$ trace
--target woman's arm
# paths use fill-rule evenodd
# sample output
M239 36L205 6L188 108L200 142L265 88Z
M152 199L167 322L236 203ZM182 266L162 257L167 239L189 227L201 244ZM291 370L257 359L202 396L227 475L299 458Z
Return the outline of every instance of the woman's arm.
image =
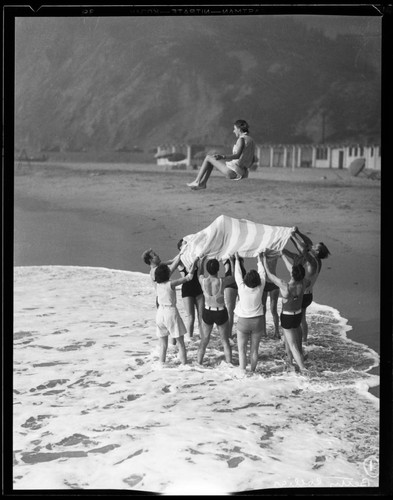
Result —
M195 272L196 266L196 262L195 260L190 271L187 275L181 278L175 280L171 280L171 288L174 289L178 286L183 284L192 280Z
M170 274L174 274L173 273L179 265L179 264L181 260L180 255L180 251L168 264L168 266L170 270Z
M281 288L286 289L286 282L278 277L270 271L267 263L266 256L264 252L262 252L262 262L267 275L271 282L272 282L278 286L279 286L280 290L283 289Z
M185 276L187 275L187 271L184 265L180 259L180 261L178 267L178 269L181 275Z
M285 248L284 248L281 253L283 257L284 254L290 259L294 262L295 260L299 255L292 252Z
M261 256L259 254L257 257L257 266L258 272L260 276L263 288L265 286L266 278L266 273L265 269L261 260Z
M243 137L239 137L237 141L235 147L235 151L237 152L227 155L215 155L215 158L219 160L221 159L227 161L233 160L235 159L239 159L243 151L245 146L245 142Z
M311 239L307 236L301 233L297 227L295 225L295 230L292 234L291 239L292 241L300 252L303 253L308 250L313 246Z
M205 257L203 256L199 258L198 276L198 279L201 284L204 277L204 265Z
M235 256L235 263L234 276L236 283L239 286L242 282L243 284L243 276L242 272L239 257L239 255L236 251Z
M290 274L292 273L293 261L292 263L284 252L282 254L282 258L286 267Z

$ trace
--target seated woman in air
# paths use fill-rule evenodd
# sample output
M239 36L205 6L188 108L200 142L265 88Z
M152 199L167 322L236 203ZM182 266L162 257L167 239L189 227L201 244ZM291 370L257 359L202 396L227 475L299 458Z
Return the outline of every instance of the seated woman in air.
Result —
M207 183L212 171L215 167L228 178L231 180L240 180L248 177L248 170L254 162L255 158L255 145L254 141L249 134L249 124L244 120L236 120L233 131L237 139L231 155L209 154L206 156L195 180L187 185L193 190L206 189Z

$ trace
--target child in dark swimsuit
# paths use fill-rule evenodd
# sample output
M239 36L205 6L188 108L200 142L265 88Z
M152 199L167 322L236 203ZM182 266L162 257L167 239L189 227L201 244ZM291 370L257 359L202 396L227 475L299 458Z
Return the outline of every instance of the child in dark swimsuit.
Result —
M233 346L233 341L234 337L233 333L234 313L235 308L238 295L238 288L236 282L231 283L224 290L224 297L226 306L228 311L229 323L228 327L229 333L229 338ZM234 276L234 268L235 264L233 258L224 261L225 276ZM244 267L244 259L241 257L239 257L239 264L240 264L243 276L244 277L246 273L246 269Z
M220 278L217 275L220 265L217 259L211 259L207 261L206 268L209 275L206 279L203 274L204 270L204 264L202 259L199 270L199 279L203 292L205 300L205 304L202 316L203 328L203 336L200 343L198 351L198 363L202 364L204 355L208 344L213 326L216 324L219 332L224 350L225 359L227 363L232 363L231 347L229 342L228 327L228 312L225 305L224 294L224 288L234 282L234 277L231 276Z
M202 338L202 316L204 305L204 298L202 289L199 281L197 272L195 272L192 280L184 283L181 291L185 310L187 317L187 333L184 339L188 340L193 337L196 312L197 312L200 337ZM180 260L178 268L181 275L186 276L188 273L184 265ZM178 243L179 252L183 245L183 238Z
M288 359L288 367L294 371L293 360L295 360L299 369L303 372L307 372L304 363L304 358L302 350L302 335L300 326L302 316L301 305L305 289L309 284L309 280L304 279L305 273L304 267L300 264L292 266L285 255L281 255L287 267L291 266L291 279L287 282L281 279L271 272L267 264L266 255L267 254L263 253L263 263L268 278L279 287L282 300L282 311L280 316L281 326L283 328L286 352Z

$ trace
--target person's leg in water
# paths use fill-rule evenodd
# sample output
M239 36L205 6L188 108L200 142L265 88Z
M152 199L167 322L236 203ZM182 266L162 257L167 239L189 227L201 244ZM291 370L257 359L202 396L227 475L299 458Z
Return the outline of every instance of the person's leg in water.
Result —
M246 373L247 361L247 347L250 336L250 332L245 332L241 331L238 327L237 332L237 339L239 359L239 366L240 370L244 373Z
M224 294L225 304L227 308L228 314L228 323L229 339L233 339L234 335L233 334L234 312L235 307L238 293L237 289L232 288L227 286L224 290Z
M177 341L179 348L179 357L180 361L182 364L186 364L187 363L186 354L186 350L184 340L184 336L179 336L181 337L178 337Z
M200 343L198 349L197 358L198 364L202 365L206 349L209 342L211 333L214 324L210 325L206 324L203 320L203 332Z
M190 296L186 296L188 297L183 297L183 302L186 315L186 323L187 333L186 335L187 339L191 339L193 336L194 331L195 315L195 301L194 297Z
M232 354L231 347L229 341L229 328L228 330L229 324L227 320L224 324L218 325L217 324L217 328L219 332L224 351L225 360L228 364L232 364Z
M278 302L279 296L279 289L276 289L269 292L270 302L270 308L273 319L275 332L273 338L274 339L279 339L281 338L279 325L279 317L277 309Z
M303 343L307 343L308 335L308 324L306 318L306 308L302 308L302 318L301 322L302 338Z
M262 330L258 332L252 332L251 335L250 356L251 372L255 372L258 360L259 348L260 341L262 337L262 336L266 336L264 330Z
M162 364L164 364L166 359L166 355L168 344L168 336L164 336L166 337L160 337L159 340L159 362Z
M262 299L263 311L264 313L263 318L264 326L265 336L267 336L266 329L266 307L268 292L264 291L262 295Z
M204 160L195 180L191 183L187 183L187 186L194 190L201 189L205 189L207 186L207 182L212 172L214 167L215 167L229 179L237 177L237 174L226 166L225 162L218 160L212 155L207 155Z
M306 367L304 366L302 353L299 350L298 337L298 333L297 329L285 329L283 328L285 340L288 347L291 353L291 362L293 358L294 358L298 366L301 371L306 371Z
M203 334L203 322L202 317L205 301L204 296L205 295L201 294L195 297L195 301L197 312L198 319L199 333L200 338L202 338Z

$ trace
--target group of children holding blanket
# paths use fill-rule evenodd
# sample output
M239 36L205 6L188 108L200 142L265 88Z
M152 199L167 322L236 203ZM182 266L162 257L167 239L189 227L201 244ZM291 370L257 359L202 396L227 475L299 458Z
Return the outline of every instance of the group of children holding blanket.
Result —
M144 262L150 266L150 275L156 290L156 330L160 348L159 358L161 363L165 362L169 336L173 343L178 345L180 362L184 364L188 361L184 339L186 334L190 339L194 333L195 311L198 317L200 337L197 358L198 363L202 364L214 324L220 335L226 362L232 364L232 330L235 314L237 318L236 331L239 357L239 366L242 372L246 373L248 344L250 343L250 368L253 373L257 366L259 346L261 338L266 335L266 305L268 293L275 329L274 338L280 338L279 324L283 331L288 370L307 372L304 362L303 342L307 341L308 329L306 318L306 310L313 300L313 287L321 269L321 261L331 253L322 242L315 244L295 227L292 231L291 239L299 253L293 253L286 249L279 253L267 250L257 256L257 269L245 270L243 260L237 253L223 263L225 267L225 276L219 276L220 262L216 259L197 258L188 272L181 261L181 250L184 243L182 239L178 244L179 254L173 259L164 263L153 249L146 250L142 256ZM176 306L176 287L180 286L187 316L187 329ZM283 280L276 275L276 263L281 256L290 274L289 280ZM170 279L176 268L183 276L178 279ZM280 317L277 311L278 297L282 298L282 307Z
M313 287L321 269L321 261L329 256L329 251L322 242L314 245L308 237L302 234L294 227L291 234L291 239L299 253L294 253L285 249L278 255L269 251L263 252L257 257L257 269L246 271L238 254L234 255L224 263L226 271L225 277L218 277L220 265L219 260L201 258L194 262L189 273L181 261L180 253L171 261L164 264L152 249L145 251L142 257L150 267L151 278L156 288L157 311L156 322L160 348L160 362L165 362L169 336L179 347L179 356L181 363L186 363L186 351L184 335L193 336L195 316L197 310L201 338L197 355L198 363L202 364L214 323L221 337L226 363L232 363L231 345L234 313L237 317L237 339L240 369L245 373L247 364L247 348L250 341L250 363L252 373L256 369L259 345L262 336L266 336L266 309L267 295L270 294L270 304L275 330L274 338L280 338L279 323L283 330L288 369L306 372L302 342L307 341L308 329L306 318L306 310L313 300ZM193 191L206 189L208 180L215 167L230 180L240 180L248 177L248 172L255 160L255 144L249 133L249 124L244 120L236 120L233 131L237 139L231 155L210 154L206 156L195 180L187 185ZM176 306L176 288L182 285L182 295L187 317L187 329ZM279 278L276 274L277 259L281 256L290 274L288 281ZM179 279L171 280L171 275L177 267L183 276ZM282 300L282 310L279 318L277 308L279 295ZM177 246L180 252L184 243L181 239ZM206 263L207 276L203 275Z

